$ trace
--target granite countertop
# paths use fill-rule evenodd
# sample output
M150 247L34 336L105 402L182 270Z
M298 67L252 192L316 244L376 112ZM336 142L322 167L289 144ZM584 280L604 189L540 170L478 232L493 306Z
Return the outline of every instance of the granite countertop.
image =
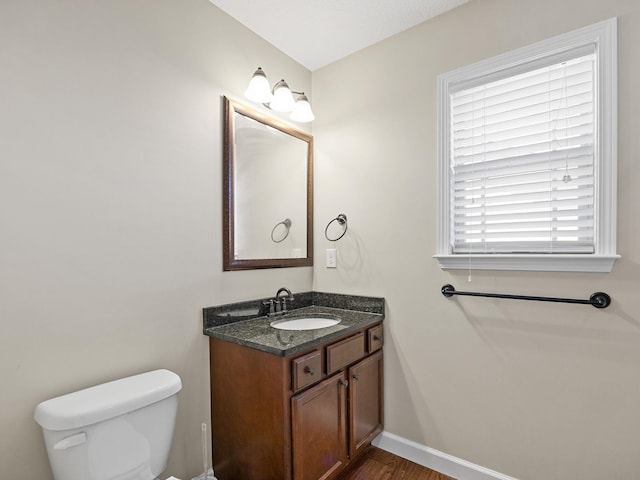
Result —
M204 308L204 335L239 344L281 356L286 356L345 335L384 320L384 298L354 296L313 292L306 292L301 294L294 294L295 300L291 302L287 314L275 317L262 316L261 300ZM320 329L296 331L276 329L270 326L271 322L293 316L297 316L302 314L327 314L339 316L342 321L336 325Z

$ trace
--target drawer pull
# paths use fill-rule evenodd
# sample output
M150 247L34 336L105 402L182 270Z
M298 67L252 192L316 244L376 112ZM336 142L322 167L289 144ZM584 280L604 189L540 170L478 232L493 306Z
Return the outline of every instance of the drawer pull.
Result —
M373 335L373 340L377 341L381 340L381 337L378 335Z
M308 365L304 367L303 372L309 375L314 375L315 371L310 367Z

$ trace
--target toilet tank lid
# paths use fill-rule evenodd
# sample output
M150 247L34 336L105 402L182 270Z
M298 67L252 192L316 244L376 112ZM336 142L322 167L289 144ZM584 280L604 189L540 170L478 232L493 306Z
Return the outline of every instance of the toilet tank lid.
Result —
M116 380L71 393L42 402L36 408L34 418L43 428L50 430L66 430L94 424L138 409L157 402L176 394L182 387L180 376L166 369L160 369Z

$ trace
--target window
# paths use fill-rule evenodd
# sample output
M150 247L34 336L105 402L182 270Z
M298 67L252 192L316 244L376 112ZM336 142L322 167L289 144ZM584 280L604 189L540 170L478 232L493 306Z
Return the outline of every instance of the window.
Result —
M609 272L615 260L616 193L616 22L612 19L439 76L439 143L438 147L440 192L438 252L435 256L443 268Z

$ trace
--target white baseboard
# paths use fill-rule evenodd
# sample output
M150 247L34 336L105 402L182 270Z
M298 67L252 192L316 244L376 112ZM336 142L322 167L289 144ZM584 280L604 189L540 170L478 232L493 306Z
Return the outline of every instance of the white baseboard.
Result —
M425 446L388 432L384 431L371 442L375 446L411 461L459 480L517 480L517 479L475 464L429 447Z

